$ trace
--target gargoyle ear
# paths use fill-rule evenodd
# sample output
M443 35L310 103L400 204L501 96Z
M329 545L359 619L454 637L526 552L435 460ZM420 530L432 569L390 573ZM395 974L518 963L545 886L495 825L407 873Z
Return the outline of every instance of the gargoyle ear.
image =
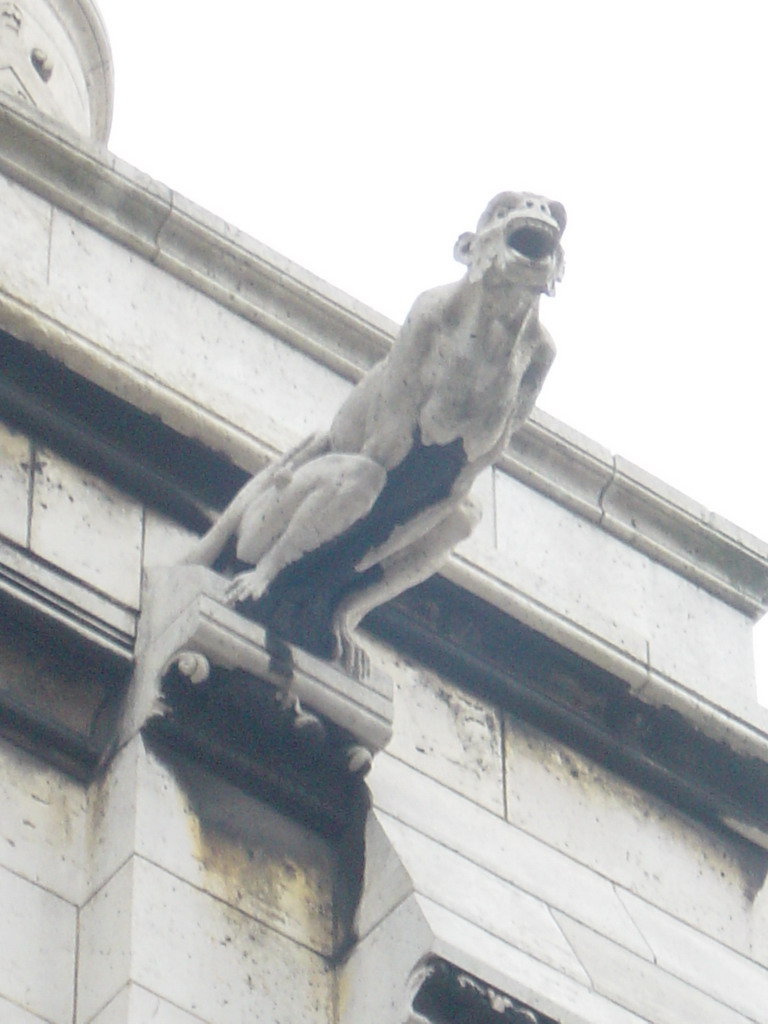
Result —
M472 232L464 232L459 237L454 247L454 258L459 262L469 266L471 247L476 235Z
M552 273L547 282L547 295L551 296L555 296L555 286L562 280L565 267L565 262L564 253L562 247L558 245L555 255L555 259Z

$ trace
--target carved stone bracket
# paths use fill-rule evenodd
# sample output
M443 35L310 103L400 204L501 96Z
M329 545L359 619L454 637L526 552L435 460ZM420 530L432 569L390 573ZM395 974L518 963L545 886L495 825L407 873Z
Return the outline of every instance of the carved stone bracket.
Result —
M218 759L231 747L233 763L269 761L278 775L277 764L294 759L306 765L327 761L335 771L364 775L374 754L385 746L392 733L392 683L375 670L365 682L356 681L336 666L281 641L227 605L225 598L227 580L210 570L195 565L151 570L146 586L137 642L137 668L122 729L127 736L158 718L194 743L197 730L200 742L215 743Z

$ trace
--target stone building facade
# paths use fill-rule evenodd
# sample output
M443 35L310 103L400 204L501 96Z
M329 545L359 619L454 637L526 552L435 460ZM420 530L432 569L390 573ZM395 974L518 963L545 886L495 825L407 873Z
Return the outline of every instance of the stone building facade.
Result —
M767 546L539 411L476 489L485 519L442 574L367 619L378 688L364 695L312 659L295 661L310 728L284 694L279 660L254 627L216 601L215 585L167 570L252 472L329 418L354 381L388 350L396 326L108 153L111 70L105 35L91 0L0 2L0 542L0 1021L4 1024L466 1024L764 1024L768 1017L768 713L756 703L750 629L768 603ZM375 757L366 777L348 759L351 741L368 743ZM204 672L182 657L186 644L207 654Z

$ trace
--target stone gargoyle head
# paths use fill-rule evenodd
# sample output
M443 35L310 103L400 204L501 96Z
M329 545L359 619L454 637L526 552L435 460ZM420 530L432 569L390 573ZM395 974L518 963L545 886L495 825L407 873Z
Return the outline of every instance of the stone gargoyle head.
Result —
M455 259L468 266L468 277L471 282L481 281L490 286L503 286L512 284L553 295L556 283L563 277L564 261L560 240L566 224L566 214L563 205L531 193L502 192L488 204L479 220L476 232L464 232L457 241L454 251Z

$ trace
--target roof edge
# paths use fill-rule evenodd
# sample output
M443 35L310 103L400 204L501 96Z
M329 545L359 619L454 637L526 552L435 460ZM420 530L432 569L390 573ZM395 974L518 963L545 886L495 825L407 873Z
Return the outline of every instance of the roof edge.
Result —
M230 225L69 130L35 116L9 96L0 103L0 169L27 188L145 258L348 379L356 380L387 352L398 330L396 324ZM656 560L753 619L768 611L768 545L538 409L500 460L501 469ZM196 410L197 437L202 424L210 442L243 465L242 444L231 450L231 430L202 410ZM53 334L45 331L39 347L51 346ZM146 401L156 404L157 396L147 395Z

